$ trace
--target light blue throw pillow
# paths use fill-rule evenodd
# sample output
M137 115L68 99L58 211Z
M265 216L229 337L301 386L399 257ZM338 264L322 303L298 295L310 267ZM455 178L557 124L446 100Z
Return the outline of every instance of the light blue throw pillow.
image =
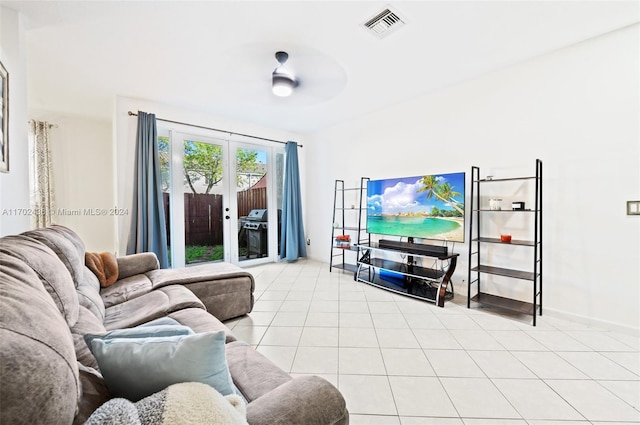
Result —
M217 331L197 334L139 338L115 338L109 339L95 338L90 341L89 347L96 358L101 372L113 397L123 397L133 401L137 401L163 389L170 385L185 382L201 382L211 386L224 395L235 394L225 355L225 331Z
M95 339L100 339L105 340L117 338L138 338L157 337L183 335L191 335L195 333L189 327L181 325L146 325L130 328L118 329L112 330L102 334L87 334L83 335L85 341L90 350L91 348L91 342Z

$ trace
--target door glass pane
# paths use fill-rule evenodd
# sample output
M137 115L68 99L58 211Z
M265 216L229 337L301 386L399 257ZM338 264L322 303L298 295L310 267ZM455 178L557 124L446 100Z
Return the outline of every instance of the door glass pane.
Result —
M158 132L159 134L157 139L159 160L160 164L161 180L161 185L163 197L163 202L165 215L167 239L167 243L169 267L171 267L172 261L171 251L170 200L171 174L170 163L171 165L170 144L170 139L167 133L159 129Z
M236 151L236 177L238 232L238 256L240 261L269 256L267 200L267 188L268 184L267 171L267 152L262 150L239 148Z
M185 263L190 264L224 260L223 230L223 146L195 140L185 140L183 161L184 169L184 182L183 186L184 200L185 248Z

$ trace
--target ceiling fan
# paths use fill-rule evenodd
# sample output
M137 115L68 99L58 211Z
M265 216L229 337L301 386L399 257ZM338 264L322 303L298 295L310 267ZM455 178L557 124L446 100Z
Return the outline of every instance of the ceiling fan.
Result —
M343 91L346 86L347 75L341 64L334 58L318 50L305 46L282 43L274 48L274 42L256 42L234 47L218 55L221 63L231 63L235 66L218 67L209 71L212 78L224 82L224 89L232 93L235 99L244 99L252 104L273 107L311 106L330 100Z
M276 67L272 74L272 90L274 95L282 97L288 97L293 93L293 89L298 86L299 82L295 75L288 69L284 65L289 57L288 53L281 51L275 53L276 60L281 64L277 67Z

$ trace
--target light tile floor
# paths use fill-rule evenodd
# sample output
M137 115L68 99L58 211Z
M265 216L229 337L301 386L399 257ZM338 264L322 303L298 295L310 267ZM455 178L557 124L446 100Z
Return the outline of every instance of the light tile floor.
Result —
M255 306L251 314L227 324L239 339L244 340L292 375L315 374L325 378L338 387L344 396L354 425L538 425L619 424L640 423L640 339L635 336L594 328L543 315L535 328L526 322L466 307L466 299L459 295L442 309L432 304L388 292L353 280L352 274L329 270L328 264L309 260L263 265L247 269L256 277Z

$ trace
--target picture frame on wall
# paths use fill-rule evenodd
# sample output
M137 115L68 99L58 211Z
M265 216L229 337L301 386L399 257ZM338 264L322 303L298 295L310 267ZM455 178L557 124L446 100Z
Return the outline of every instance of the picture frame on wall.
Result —
M9 111L9 74L1 61L0 63L0 115L1 126L0 129L0 172L9 172L9 135L8 131Z

